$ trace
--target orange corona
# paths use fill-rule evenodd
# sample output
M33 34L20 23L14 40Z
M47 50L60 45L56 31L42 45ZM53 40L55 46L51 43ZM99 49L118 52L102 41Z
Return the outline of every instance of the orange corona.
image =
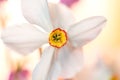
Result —
M54 30L50 33L49 38L49 44L54 47L59 48L60 48L66 44L67 42L67 35L66 31L59 28L58 28Z

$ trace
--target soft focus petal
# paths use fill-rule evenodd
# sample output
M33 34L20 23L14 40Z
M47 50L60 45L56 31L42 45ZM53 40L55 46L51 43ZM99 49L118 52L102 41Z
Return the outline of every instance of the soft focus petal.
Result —
M34 70L33 72L32 79L33 80L50 80L52 79L48 79L48 74L50 69L52 65L54 60L54 56L55 50L53 47L47 47L49 48L45 49L45 52L44 50L42 57L41 55L41 60L39 64L38 62L38 64Z
M103 24L105 24L106 20L104 17L100 16L95 16L97 17L91 17L82 21L71 26L70 27L69 31L68 29L68 34L70 37L70 39L74 46L82 46L86 44L88 42L92 40L99 34L103 27Z
M52 21L55 27L60 27L64 28L65 26L65 30L68 26L69 25L75 22L75 19L72 13L69 9L69 7L68 9L65 5L59 4L49 4L49 5L51 16Z
M62 48L60 50L58 54L58 60L60 63L62 68L62 72L60 76L66 79L67 78L73 78L71 77L75 76L76 73L79 72L83 65L83 58L82 49L75 49L73 50L68 47L68 46L69 45L65 46Z
M47 0L23 0L21 1L22 5L22 8L23 14L25 17L29 22L40 26L47 31L51 31L53 28L51 23L48 9Z
M45 43L47 43L47 39L48 35L45 33L44 33L35 27L29 24L24 24L22 25L18 25L4 29L2 33L2 39L6 45L7 45L11 48L17 51L18 52L23 53L27 53L31 52L36 49L38 48Z
M61 66L59 62L56 60L54 61L49 73L48 78L49 79L54 80L58 80L61 70Z
M98 56L96 62L91 65L84 65L84 67L82 69L76 76L73 80L112 80L110 79L111 77L111 73L113 72L109 71L112 69L108 69L110 68L106 66L108 65L105 65L103 61L99 59L99 62L98 60Z
M110 80L111 78L112 73L108 67L101 61L99 61L97 65L93 68L92 74L93 78L92 80Z

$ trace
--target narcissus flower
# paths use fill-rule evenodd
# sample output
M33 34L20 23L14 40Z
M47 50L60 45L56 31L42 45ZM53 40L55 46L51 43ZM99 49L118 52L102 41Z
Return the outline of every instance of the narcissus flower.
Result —
M51 11L51 17L53 18L50 18L47 2L46 0L22 0L22 9L24 17L31 23L29 24L15 25L12 27L6 28L4 31L3 29L2 38L5 44L12 48L21 53L28 53L33 51L38 48L39 48L44 44L48 43L49 45L49 47L45 48L45 49L42 54L40 62L38 64L33 72L33 80L57 80L58 76L64 77L67 78L73 77L77 71L78 72L81 68L82 60L82 49L81 47L87 43L92 40L98 35L102 28L102 26L106 21L106 19L105 18L101 16L91 17L81 21L81 22L74 23L75 20L74 20L72 15L68 9L66 7L59 4L52 6ZM79 51L75 48L79 48L80 47Z

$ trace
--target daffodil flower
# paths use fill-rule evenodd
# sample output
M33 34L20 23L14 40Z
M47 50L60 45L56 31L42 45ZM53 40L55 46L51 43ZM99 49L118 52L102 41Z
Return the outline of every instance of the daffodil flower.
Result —
M22 9L24 17L30 22L30 24L14 25L13 27L7 28L4 31L3 29L2 38L5 44L12 48L21 53L28 53L33 51L38 48L39 48L44 44L48 43L49 45L43 52L40 61L33 72L33 80L57 80L58 76L58 75L62 77L68 77L66 78L73 77L81 68L82 60L82 56L81 51L82 53L82 49L81 47L87 43L92 40L98 35L102 28L102 26L106 21L106 19L104 17L100 16L91 17L76 23L74 23L75 19L74 21L73 17L70 12L65 6L61 6L61 8L59 4L54 5L51 11L51 17L55 18L51 20L48 8L48 5L46 0L22 0ZM79 47L81 48L79 51L75 49Z

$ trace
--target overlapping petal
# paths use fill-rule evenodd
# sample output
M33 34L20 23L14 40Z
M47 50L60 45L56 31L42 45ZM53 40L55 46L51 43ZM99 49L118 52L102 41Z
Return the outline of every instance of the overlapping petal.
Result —
M23 0L21 1L22 5L22 9L24 17L31 23L35 24L40 26L47 31L51 31L53 29L50 19L48 7L47 0Z
M77 47L80 46L80 47L84 45L90 41L97 37L98 33L99 34L103 27L103 24L105 24L106 20L104 17L100 16L95 16L97 17L91 17L82 21L71 26L70 27L68 31L68 35L70 36L71 43L73 43L73 45Z
M55 48L51 47L47 47L49 48L45 49L45 51L44 51L40 61L36 67L33 72L32 79L33 80L50 80L52 79L48 79L48 74L54 61L54 58Z
M45 43L47 43L48 34L41 31L37 28L36 27L31 25L32 24L24 24L20 25L16 25L12 27L9 27L3 30L2 33L1 37L5 44L9 46L11 48L17 51L18 52L23 53L27 53L31 52L40 47Z
M58 3L60 4L49 4L49 5L51 16L52 21L55 27L60 27L64 29L66 29L68 26L69 25L75 22L75 18L70 10L71 9L68 9L65 5Z
M82 49L77 49L73 50L67 45L63 47L59 50L58 57L58 59L57 59L60 64L61 64L61 68L62 72L61 72L60 76L64 78L70 78L74 77L77 72L80 71L83 65L83 58Z

